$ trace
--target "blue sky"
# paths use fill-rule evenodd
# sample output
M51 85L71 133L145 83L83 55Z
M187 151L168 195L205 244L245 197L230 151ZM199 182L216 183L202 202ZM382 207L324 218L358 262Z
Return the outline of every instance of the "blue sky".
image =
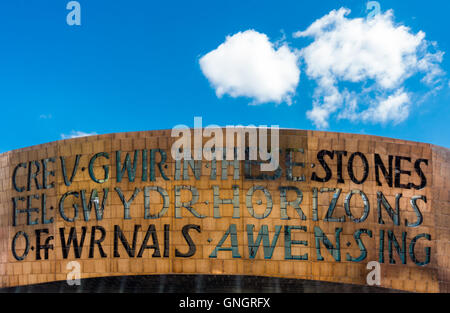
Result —
M425 39L438 45L433 50L445 53L438 65L442 73L437 84L427 85L419 81L424 75L413 75L388 93L368 93L357 99L371 102L370 97L394 95L397 89L407 90L410 97L408 117L404 121L371 122L363 118L339 119L337 111L329 117L327 127L321 127L307 116L315 100L318 81L307 75L306 61L298 58L299 81L290 97L290 101L255 103L251 97L235 97L225 94L219 98L210 79L201 68L199 62L202 57L219 47L229 36L249 30L266 35L275 48L284 44L295 54L313 42L314 38L294 38L292 33L306 30L313 22L342 7L350 9L347 19L367 18L366 1L294 1L252 0L202 1L125 1L81 0L81 26L69 26L66 22L68 0L15 0L0 2L0 32L2 48L0 52L0 99L3 116L0 126L4 135L0 145L0 152L57 140L79 133L107 133L171 128L179 124L193 125L194 116L203 116L203 125L280 125L280 127L367 134L391 137L424 142L450 147L450 119L449 56L450 2L442 0L379 1L383 13L392 8L396 27L401 24L410 27L409 34L416 35L420 30L427 34ZM359 86L344 81L336 83L342 92L345 88L356 94L372 80L358 82ZM348 104L344 103L339 109L342 113Z

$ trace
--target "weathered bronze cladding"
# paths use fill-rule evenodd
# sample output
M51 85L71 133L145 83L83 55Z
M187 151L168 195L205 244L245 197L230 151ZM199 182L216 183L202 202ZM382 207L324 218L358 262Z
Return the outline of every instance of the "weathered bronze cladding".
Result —
M450 150L428 144L371 136L295 130L280 130L280 168L272 172L259 172L258 161L174 161L169 150L175 139L168 130L104 135L64 140L7 152L0 155L0 288L65 281L72 269L68 264L76 260L80 266L81 278L171 274L200 275L248 275L359 285L367 287L368 263L375 260L381 264L381 288L418 292L450 292L450 215L449 204Z

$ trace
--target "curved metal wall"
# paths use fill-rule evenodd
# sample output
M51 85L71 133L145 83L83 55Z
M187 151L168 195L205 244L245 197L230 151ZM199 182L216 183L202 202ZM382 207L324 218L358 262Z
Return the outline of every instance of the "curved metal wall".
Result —
M373 273L366 265L374 260L380 264L380 288L420 292L450 292L450 231L449 194L450 150L432 145L371 136L295 130L280 130L280 172L260 173L257 164L243 161L227 166L227 176L222 179L222 162L213 163L209 161L177 165L171 157L170 148L175 139L170 137L171 130L112 134L64 140L0 154L0 288L67 280L74 277L78 264L82 279L111 276L178 274L247 275L354 284L367 286L367 276Z

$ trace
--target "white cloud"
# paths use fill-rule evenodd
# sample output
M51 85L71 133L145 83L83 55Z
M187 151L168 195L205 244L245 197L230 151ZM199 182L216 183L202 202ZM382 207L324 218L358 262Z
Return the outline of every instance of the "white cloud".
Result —
M96 135L98 134L94 132L90 133L84 133L86 132L72 130L70 133L71 134L61 134L61 139L67 139L83 137Z
M284 101L290 104L300 79L300 71L297 64L298 56L285 44L277 48L271 43L266 35L252 30L248 30L227 37L225 41L216 49L203 56L199 62L202 71L214 88L219 98L226 94L232 97L248 97L254 99L254 104L270 102L280 103Z
M412 33L408 27L394 24L393 11L388 11L371 19L359 18L350 19L346 17L351 11L347 9L332 10L328 15L317 20L305 30L294 33L294 37L311 37L315 40L308 46L300 51L300 55L306 66L306 75L317 82L312 110L307 112L307 116L320 128L327 128L331 114L339 112L338 118L346 118L350 119L385 123L389 121L399 123L407 118L410 108L410 96L404 90L404 84L407 79L418 73L423 73L422 82L431 85L438 83L440 78L444 74L439 65L442 61L443 53L439 51L431 53L430 48L436 48L436 44L425 40L425 33L421 31L416 34ZM363 85L361 92L357 93L351 93L345 88L339 86L343 83L358 83ZM369 94L378 99L378 103L365 102L369 104L365 110L359 111L358 103Z
M401 123L408 118L410 109L409 105L410 103L410 98L408 94L401 89L396 92L397 93L391 95L386 99L380 101L375 105L369 108L360 114L364 121L377 121L383 123L392 122L395 124Z

